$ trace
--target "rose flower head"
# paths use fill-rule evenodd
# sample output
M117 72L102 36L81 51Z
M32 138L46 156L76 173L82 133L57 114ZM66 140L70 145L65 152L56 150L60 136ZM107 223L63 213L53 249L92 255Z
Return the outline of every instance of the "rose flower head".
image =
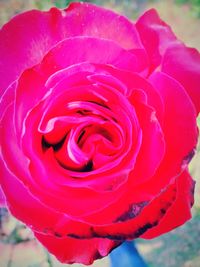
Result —
M148 239L158 236L182 224L190 218L193 201L194 183L188 171L188 165L194 154L198 136L196 118L200 110L200 55L197 50L188 47L178 40L168 25L162 21L155 10L149 10L134 23L123 16L93 4L76 2L71 4L64 10L53 8L46 12L32 10L16 16L3 26L0 32L0 176L0 185L8 208L13 215L30 227L39 241L62 262L90 264L96 259L106 256L110 251L125 241L140 237Z

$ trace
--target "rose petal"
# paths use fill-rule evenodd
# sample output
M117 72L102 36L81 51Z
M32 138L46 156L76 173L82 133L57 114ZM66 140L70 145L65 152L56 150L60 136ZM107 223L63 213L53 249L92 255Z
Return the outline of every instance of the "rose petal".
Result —
M132 91L133 93L135 89L137 90L144 91L144 94L148 105L154 108L156 112L156 115L161 125L163 121L163 112L164 108L163 106L163 102L159 93L151 84L148 80L142 77L137 73L125 70L120 69L113 66L108 65L104 65L103 69L107 70L111 75L119 80L126 86L127 90L124 92L127 97L127 98L131 97ZM137 95L141 97L141 94Z
M114 220L112 224L102 225L90 227L94 237L102 237L119 240L131 239L136 238L145 233L149 229L150 229L158 224L160 220L164 215L163 211L168 210L173 203L176 197L176 183L171 184L157 196L151 201L146 203L132 203L132 205L130 201L129 209L125 210L119 217ZM117 205L114 205L112 211L113 213L117 212ZM97 213L97 218L100 220L101 213ZM130 196L125 195L124 199L126 202L125 198Z
M36 238L53 254L63 263L73 264L74 263L81 263L87 265L92 264L94 260L99 259L106 256L116 247L121 243L118 241L114 241L104 238L81 239L77 239L68 237L62 238L58 238L51 236L35 233Z
M197 116L200 111L200 56L199 52L195 49L186 47L182 45L177 45L167 49L162 62L162 71L173 77L181 83L191 98L196 108Z
M139 60L136 55L126 50L117 43L111 40L100 38L84 36L79 36L75 37L68 38L59 43L49 51L47 55L44 58L39 66L40 71L44 72L48 76L54 73L59 70L78 63L86 62L100 64L107 64L112 65L119 68L131 71L140 72L140 64ZM36 68L37 72L38 70L37 66Z
M0 208L5 207L6 207L6 200L3 192L1 186L0 187Z
M13 83L8 87L4 93L0 98L0 122L3 117L5 112L9 106L13 103L15 96L15 90L17 86L17 83L15 82Z
M134 24L125 17L109 10L97 6L93 4L76 2L77 3L71 3L66 10L68 12L69 20L69 26L72 36L78 35L89 36L93 36L106 39L112 40L119 44L122 47L128 50L136 48L141 48L142 46L137 30ZM107 30L109 26L109 31Z
M177 181L177 194L176 199L173 204L166 212L165 217L164 215L157 226L149 230L143 235L140 237L150 239L148 238L153 238L169 231L181 225L191 218L191 206L193 205L194 199L194 182L189 174L187 170L180 175L180 176Z
M166 144L166 151L165 156L157 172L153 178L150 183L150 187L146 186L150 189L151 187L153 191L164 186L170 182L171 177L173 177L180 173L181 168L185 168L185 167L189 162L194 154L194 150L197 144L198 134L196 122L196 114L194 106L189 97L186 93L183 87L176 81L172 78L165 74L160 72L154 72L150 78L150 80L153 85L158 91L162 98L165 106L163 131Z
M16 139L16 135L15 128L13 124L14 103L13 105L13 103L8 106L8 107L4 115L0 124L1 130L1 135L0 144L1 148L0 153L0 161L5 162L6 166L9 166L9 169L14 172L16 176L19 176L22 181L23 181L26 185L29 180L31 180L30 174L28 169L29 161L25 156L20 148Z
M139 36L135 27L128 19L113 12L91 4L77 3L73 3L65 10L60 10L56 8L52 8L50 11L44 12L36 10L29 11L16 16L0 30L0 63L1 67L0 76L4 78L0 80L0 96L12 81L17 79L20 74L26 69L40 62L41 60L48 51L50 49L60 41L73 36L92 36L100 38L109 39L114 41L126 49L142 48L140 41ZM107 30L108 24L110 29L109 31Z
M178 41L171 29L165 22L161 20L156 10L155 9L151 9L147 11L137 20L136 27L140 35L143 44L146 49L150 59L151 68L150 69L151 71L155 68L161 63L162 57L167 48Z
M156 117L156 113L154 109L152 109L149 105L138 102L136 98L134 101L134 90L133 94L130 98L132 98L132 102L135 107L138 119L139 119L140 126L142 130L142 144L136 162L135 167L129 175L129 179L131 180L132 187L133 186L143 183L152 177L155 173L164 157L165 153L165 140L163 132L158 120ZM145 171L143 170L145 165Z

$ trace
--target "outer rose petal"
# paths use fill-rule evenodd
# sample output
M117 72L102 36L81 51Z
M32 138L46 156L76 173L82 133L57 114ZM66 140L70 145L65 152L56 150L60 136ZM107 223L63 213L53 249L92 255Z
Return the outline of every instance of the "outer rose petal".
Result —
M76 2L78 3L71 3L66 10L69 15L69 31L71 34L71 36L81 35L86 36L90 36L112 40L114 41L124 48L129 50L137 48L142 48L142 46L140 38L134 23L133 23L125 17L121 15L115 13L110 10L107 10L101 7L99 7L93 4Z
M165 191L164 189L161 194L156 196L152 201L145 203L133 203L132 206L130 201L130 206L129 210L125 210L121 215L110 224L104 224L91 227L91 231L94 237L103 237L111 239L119 240L123 240L136 238L145 233L149 229L157 225L160 220L164 214L161 210L167 210L173 203L175 199L176 195L176 187L175 183L168 185ZM115 206L112 212L117 212L117 207ZM96 216L100 216L99 212Z
M174 43L178 42L170 27L163 21L160 18L156 10L152 9L150 9L141 16L138 20L136 24L136 26L143 44L146 49L149 56L151 65L152 65L151 69L153 69L159 65L162 59L162 56L167 48Z
M189 162L194 154L194 150L197 144L198 134L196 123L196 115L195 108L189 97L182 86L175 80L167 75L161 72L154 72L150 77L150 81L154 87L160 94L165 104L163 131L165 139L166 145L166 151L165 156L154 177L150 180L148 185L144 183L144 189L147 188L154 191L159 190L169 184L170 180L181 172L181 168L185 168L185 167ZM140 187L138 190L142 190Z
M160 19L155 9L151 9L138 19L136 26L140 35L143 44L146 49L150 59L152 65L151 70L162 64L162 70L179 81L183 85L190 96L197 110L197 115L200 110L200 92L199 94L200 86L199 88L200 80L200 55L196 49L188 48L183 45L180 41L178 41L171 29L165 22Z
M7 206L6 205L6 202L4 194L0 186L0 208L3 207Z
M79 239L67 237L63 238L58 238L51 236L35 233L36 238L53 254L62 262L71 264L74 263L81 263L87 265L92 264L94 260L101 258L108 255L111 251L122 242L117 241L113 241L105 238Z
M193 204L194 198L193 193L194 195L194 182L188 172L189 171L184 171L177 181L177 196L175 201L172 206L168 209L165 215L160 221L158 225L155 227L149 230L142 236L141 237L149 239L149 238L153 238L157 236L167 232L181 225L191 218L191 205Z
M165 72L176 79L177 80L182 84L187 92L191 98L196 108L197 112L197 115L200 111L200 56L199 52L195 49L186 47L182 45L176 45L178 46L173 46L168 49L167 50L164 56L162 64L162 71Z
M9 105L14 101L15 95L15 91L17 83L15 82L13 83L8 87L0 98L0 123Z
M12 82L18 78L22 71L40 62L44 55L55 45L62 40L74 36L90 36L103 38L113 40L126 49L142 48L139 36L135 27L128 19L113 12L91 4L75 3L69 6L66 10L61 10L54 8L47 12L43 12L35 10L29 11L16 16L0 30L0 65L4 67L0 67L0 76L5 78L0 79L0 96L7 86ZM109 32L107 29L109 24Z

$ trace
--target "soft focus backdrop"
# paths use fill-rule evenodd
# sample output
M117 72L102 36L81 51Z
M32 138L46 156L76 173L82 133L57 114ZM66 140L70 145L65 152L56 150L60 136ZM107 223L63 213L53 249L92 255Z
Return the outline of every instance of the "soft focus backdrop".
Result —
M183 226L171 232L153 240L137 240L136 245L141 254L147 262L149 267L200 267L200 145L197 154L190 165L191 174L197 182L195 194L195 204L193 208L193 219ZM124 14L133 20L145 10L153 7L157 9L163 19L170 24L176 35L188 45L196 48L200 51L200 0L162 0L158 1L138 0L97 0L95 1L87 1L96 3L112 9ZM0 267L55 267L68 266L59 263L41 247L26 228L19 222L9 215L6 209L0 208ZM52 6L63 8L71 1L63 0L0 0L0 27L14 15L25 10L37 8L38 9L47 10ZM91 267L109 267L109 256L94 263ZM83 266L74 263L74 267Z

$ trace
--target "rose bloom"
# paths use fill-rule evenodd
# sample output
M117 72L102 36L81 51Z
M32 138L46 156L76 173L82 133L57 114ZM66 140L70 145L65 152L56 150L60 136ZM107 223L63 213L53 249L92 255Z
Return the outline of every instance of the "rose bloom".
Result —
M188 165L194 154L198 136L196 121L200 108L200 55L197 50L187 47L177 39L168 25L160 19L155 9L149 10L134 23L123 16L89 3L72 3L64 11L54 8L46 12L32 10L16 16L0 30L0 90L1 94L0 117L1 150L0 155L0 182L7 206L13 215L30 227L39 241L62 262L90 264L96 259L106 256L110 251L125 241L140 237L148 239L158 236L182 224L192 216L190 210L193 203L194 182L188 171Z

